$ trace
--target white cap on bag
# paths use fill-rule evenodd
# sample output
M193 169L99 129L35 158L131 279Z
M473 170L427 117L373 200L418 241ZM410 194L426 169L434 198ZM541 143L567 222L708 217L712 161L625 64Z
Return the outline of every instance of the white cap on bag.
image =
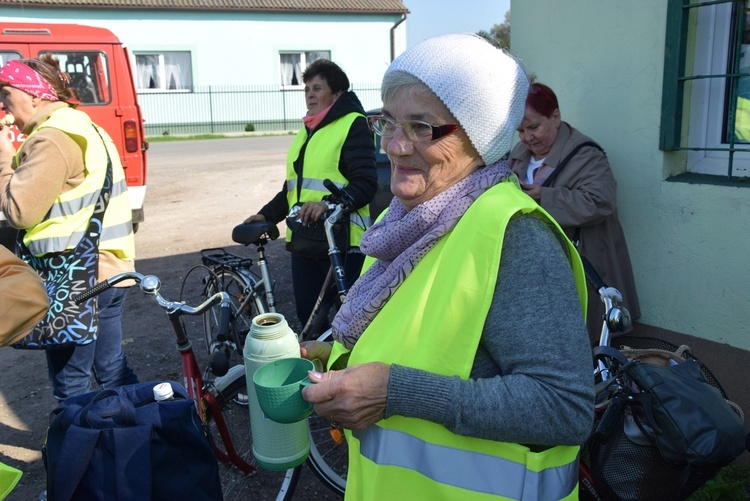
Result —
M174 394L171 384L169 382L165 382L154 386L153 391L155 401L160 401L169 400L173 398Z

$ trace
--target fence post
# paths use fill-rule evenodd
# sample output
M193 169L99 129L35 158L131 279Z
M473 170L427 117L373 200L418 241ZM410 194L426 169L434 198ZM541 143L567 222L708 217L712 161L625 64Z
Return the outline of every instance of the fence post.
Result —
M287 130L287 125L286 104L286 89L282 88L282 100L283 118L283 122L284 130Z
M212 87L213 86L209 85L209 99L210 121L210 127L211 133L214 133L214 125L213 108Z

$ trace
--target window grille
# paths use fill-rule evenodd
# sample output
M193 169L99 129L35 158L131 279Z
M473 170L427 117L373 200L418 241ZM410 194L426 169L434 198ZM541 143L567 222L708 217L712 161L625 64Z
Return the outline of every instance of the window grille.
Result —
M660 142L660 149L666 151L704 152L703 156L717 151L714 157L726 162L725 168L707 173L722 176L730 181L745 177L750 161L750 66L750 23L748 19L747 0L720 0L693 2L686 0L668 0ZM715 140L697 141L685 128L706 128L706 137L712 136ZM690 96L699 88L713 94L712 106ZM712 126L710 120L703 120L699 110L704 104L709 114L720 117ZM708 57L714 71L702 72L701 57ZM701 56L708 46L715 47L721 57L714 55ZM722 71L716 71L717 65L721 65Z

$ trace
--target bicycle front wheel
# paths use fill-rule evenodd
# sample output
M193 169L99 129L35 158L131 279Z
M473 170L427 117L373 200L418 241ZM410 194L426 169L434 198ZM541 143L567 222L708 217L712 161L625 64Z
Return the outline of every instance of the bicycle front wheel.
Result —
M229 367L243 363L242 352L245 340L250 330L253 318L259 314L267 311L263 300L255 292L256 282L252 277L243 275L230 269L219 269L214 275L207 277L205 297L209 297L217 292L224 291L231 297L232 306L229 342L233 352L228 354L229 358ZM207 348L209 355L221 347L217 338L219 332L220 318L220 305L217 304L204 313L204 334Z
M225 500L266 500L287 501L291 500L301 472L301 466L280 472L266 470L258 465L252 453L252 437L248 407L236 404L237 394L246 394L246 382L244 366L240 365L231 368L226 376L215 379L210 390L216 401L214 406L206 403L206 418L211 440L215 451L222 460L220 467L221 483ZM226 460L230 453L228 441L234 449L237 455L233 461Z

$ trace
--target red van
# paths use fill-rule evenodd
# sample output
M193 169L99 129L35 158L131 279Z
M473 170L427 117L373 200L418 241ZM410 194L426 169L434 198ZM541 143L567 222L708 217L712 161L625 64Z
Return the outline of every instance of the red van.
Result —
M78 108L87 113L95 123L103 127L113 139L120 153L133 209L133 223L138 223L144 220L143 209L146 187L146 151L148 147L140 108L137 99L128 52L118 38L108 29L72 24L24 23L0 22L0 66L11 59L39 57L44 54L51 54L59 60L61 69L70 74L72 83L76 88L81 104ZM18 147L25 138L16 127L11 127L11 138ZM0 228L9 226L0 211ZM4 111L0 111L0 118L4 115Z

